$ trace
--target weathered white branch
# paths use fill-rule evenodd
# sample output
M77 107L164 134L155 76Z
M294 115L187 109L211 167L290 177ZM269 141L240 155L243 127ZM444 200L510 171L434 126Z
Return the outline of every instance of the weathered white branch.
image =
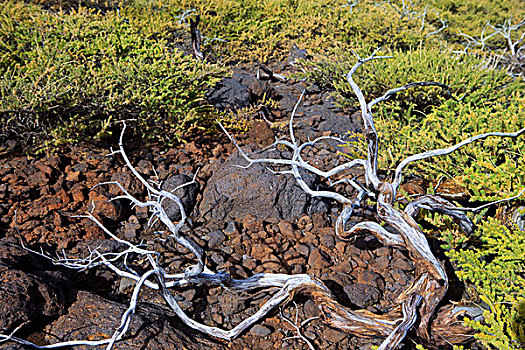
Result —
M402 308L403 312L403 320L394 330L382 343L377 350L395 349L399 344L403 340L407 333L415 323L417 319L417 309L419 305L423 299L420 295L413 295L404 303Z
M426 195L428 196L422 196L407 205L405 209L405 213L414 218L418 213L420 209L432 210L453 217L464 231L471 234L474 230L474 223L457 207L445 199L438 196Z
M281 318L295 329L297 335L292 337L285 338L284 340L297 338L300 339L306 343L310 350L315 350L315 348L308 338L305 337L302 333L302 328L309 323L314 320L319 319L319 317L311 317L302 322L298 325L298 309L296 304L295 306L295 319L293 322L291 319L284 315L282 309L279 310Z
M482 140L489 137L493 136L500 137L509 137L514 138L519 136L525 132L525 127L516 132L512 133L495 132L491 132L473 136L455 145L446 148L427 151L422 153L410 156L401 161L399 165L396 167L394 180L392 185L394 190L394 200L395 198L395 192L399 187L401 183L402 179L402 173L405 167L412 162L422 160L433 157L438 156L446 155L451 153L466 145L471 143L475 141Z

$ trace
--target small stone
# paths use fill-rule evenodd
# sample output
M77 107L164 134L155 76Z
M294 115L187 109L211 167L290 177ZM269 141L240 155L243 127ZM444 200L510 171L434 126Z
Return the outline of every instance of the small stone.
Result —
M79 176L80 172L76 171L77 172L71 172L67 174L66 179L67 181L76 182L79 180Z
M85 194L86 190L84 186L82 184L78 183L71 188L70 192L72 196L74 202L81 202L85 201Z
M320 240L320 243L324 246L329 249L333 249L335 246L335 239L333 235L327 234L323 236L322 236Z
M317 248L314 248L310 254L308 260L308 262L309 266L316 269L320 269L329 266L329 263Z
M210 259L217 265L219 265L223 263L224 262L224 258L219 254L215 252L212 252Z
M309 246L304 244L301 244L297 246L296 250L302 255L306 257L307 256L310 254L310 250Z
M136 238L137 234L137 231L141 229L141 225L137 223L129 222L125 224L124 231L124 235L126 239L132 239Z
M262 266L263 266L265 272L270 273L277 273L283 271L281 270L281 266L278 262L270 261L265 261Z
M197 182L191 183L193 178L184 174L180 174L168 178L161 186L162 190L171 192L181 200L186 215L189 215L195 206L199 187ZM167 200L163 202L163 207L170 219L175 221L181 218L180 208L176 202L171 200Z
M292 270L292 274L301 274L305 273L305 271L303 265L295 264L297 265L294 265Z
M347 244L346 242L340 241L335 245L336 248L339 252L344 254L345 252L345 248Z
M379 274L372 271L365 270L361 269L354 271L353 275L356 276L357 280L358 283L363 284L370 285L376 287L381 290L383 290L385 285L385 283L383 279Z
M390 272L391 275L393 280L403 285L405 285L409 282L411 278L407 275L405 271L401 269L392 269Z
M213 249L217 248L223 244L226 238L226 237L221 231L217 230L209 233L208 236L209 236L208 245L209 248Z
M315 212L317 213L313 213L311 217L312 218L312 222L315 228L319 228L328 227L329 225L328 221L326 217L325 213L321 212Z
M242 226L247 230L253 232L259 231L263 229L263 226L261 221L259 220L254 216L250 214L246 214L248 215L245 215L242 221Z
M136 216L141 219L145 219L149 217L148 207L143 207L137 206L135 209Z
M383 271L387 270L390 261L390 257L388 256L383 255L376 258L375 261L381 271Z
M290 222L284 221L280 221L278 224L279 229L282 234L286 237L293 239L295 238L295 234L294 231L293 226Z
M380 256L391 256L391 253L389 248L387 247L381 247L375 250L374 249L374 254L379 257Z
M123 294L129 292L131 292L136 284L136 280L124 277L120 279L118 290L118 293Z
M216 313L212 313L211 318L212 316L212 321L215 322L216 325L222 325L223 320L222 316L218 313L214 312Z
M305 315L306 313L307 317L315 317L319 316L320 311L314 301L310 300L309 300L305 303L304 307Z
M251 249L251 253L250 255L254 258L258 260L265 260L272 251L268 246L261 244L254 244Z
M240 299L236 296L223 296L221 301L220 306L224 315L231 315L237 313L241 311L245 308L243 303L241 299Z
M256 265L256 260L251 257L247 255L244 255L243 258L243 266L252 271L254 270L257 264Z
M253 121L253 125L249 132L249 138L253 140L261 147L266 147L270 145L274 142L274 136L273 132L268 124L264 121L260 120L255 120L257 121Z
M184 299L188 301L192 301L195 297L196 293L195 289L190 289L188 290L183 292L182 295Z
M350 302L360 308L366 308L373 305L378 302L381 296L381 292L375 287L370 285L365 284L356 283L344 287L344 290Z
M224 233L229 236L232 236L238 234L238 231L236 227L235 223L230 221L231 222L227 222L226 228L224 229Z
M267 336L273 332L267 327L260 325L254 325L250 331L251 334L258 336L263 337Z
M315 340L316 338L316 334L309 330L305 330L304 332L304 336L309 339L311 340Z
M312 230L314 226L313 225L312 217L308 216L309 215L304 215L298 220L297 225L299 229L304 230L310 231Z
M323 339L331 343L337 343L347 337L347 333L342 332L331 328L326 328L323 332Z
M414 266L407 260L403 257L404 258L393 259L391 264L393 269L394 268L400 269L406 271L412 271L414 270Z

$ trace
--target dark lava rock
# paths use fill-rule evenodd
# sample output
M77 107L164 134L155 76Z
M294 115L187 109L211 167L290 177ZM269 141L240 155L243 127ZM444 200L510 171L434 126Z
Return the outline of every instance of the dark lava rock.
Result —
M40 322L44 319L57 316L64 312L67 302L67 296L65 292L69 287L64 276L58 271L46 271L41 269L44 262L38 262L39 258L22 248L15 239L9 237L0 240L0 329L11 330L27 321Z
M177 196L181 199L186 215L189 215L195 206L199 187L197 182L190 184L182 187L173 192ZM192 181L192 177L184 174L180 174L168 178L161 186L162 190L170 191L182 185ZM176 221L181 219L181 216L179 206L173 201L168 199L164 201L163 207L170 219Z
M293 44L291 48L288 56L286 60L286 63L293 66L296 62L297 60L301 59L305 59L308 57L307 50L305 49L301 49L295 44Z
M252 100L250 91L246 86L231 78L226 78L222 80L208 93L207 98L210 103L216 108L220 110L235 109L248 106Z
M207 94L207 100L216 108L220 110L235 110L252 105L253 104L268 91L267 85L259 81L254 75L241 72L235 72L231 78L224 78L211 89Z
M326 204L318 199L313 198L300 188L293 176L289 175L274 175L264 165L255 164L245 169L238 167L246 164L246 160L236 152L227 159L224 163L217 166L208 182L203 194L203 198L199 208L200 215L206 220L212 219L221 220L227 219L242 222L245 216L250 215L258 219L276 223L283 219L294 223L302 214L328 210ZM304 173L303 178L307 185L314 189L318 186L318 179L313 175ZM253 155L253 157L276 157L276 151ZM247 154L253 154L253 150L246 149Z
M344 291L345 291L350 302L360 308L366 308L373 305L378 302L381 296L381 292L376 287L366 284L355 283L344 287Z
M156 305L148 304L140 304L134 316L130 327L123 340L116 343L113 349L178 349L182 348L193 349L201 349L205 347L216 349L226 348L218 343L213 343L212 340L204 339L202 335L182 325L179 321L171 322L172 316L170 312ZM89 339L93 340L111 337L115 329L119 326L122 315L126 310L128 306L84 291L78 291L77 299L68 310L68 314L61 317L46 328L47 340L54 343L59 339L63 341ZM91 347L80 346L75 349L87 349Z

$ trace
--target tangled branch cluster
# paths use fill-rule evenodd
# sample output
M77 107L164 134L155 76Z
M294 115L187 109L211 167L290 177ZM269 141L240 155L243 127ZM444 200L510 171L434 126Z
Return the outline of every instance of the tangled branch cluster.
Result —
M453 217L466 230L473 230L473 224L464 213L465 210L478 210L458 207L438 196L422 196L408 205L404 211L394 207L405 168L412 162L451 153L470 143L490 137L519 137L525 129L512 133L493 132L475 136L448 148L433 150L411 156L400 162L390 182L379 179L377 165L379 141L373 118L372 107L399 92L415 86L446 86L438 83L426 82L413 83L391 90L370 102L366 101L362 91L352 78L359 67L372 60L390 58L386 56L378 56L374 54L367 58L357 56L358 60L346 77L359 101L368 151L366 159L354 159L327 171L320 170L303 159L302 152L322 141L338 139L331 137L322 137L301 144L294 135L293 121L300 99L293 110L289 125L290 140L278 140L274 145L287 147L291 152L290 159L254 159L244 152L230 135L224 130L247 162L246 168L259 162L286 168L281 173L292 174L302 189L312 196L328 198L342 204L343 208L336 223L335 232L342 240L365 231L372 233L385 245L407 250L416 268L414 282L400 295L387 313L375 314L366 310L352 310L338 303L328 288L320 281L306 274L297 275L262 273L243 279L234 279L225 271L214 272L206 266L206 252L188 236L180 232L187 218L181 199L173 193L182 187L192 184L194 180L170 191L162 190L159 183L151 183L142 177L132 165L125 152L123 143L124 127L119 142L119 149L111 153L120 155L129 169L148 191L147 199L142 201L134 197L118 181L99 184L118 186L123 194L113 199L127 199L135 206L148 208L150 212L150 224L160 221L170 233L168 238L175 241L193 254L197 263L175 274L167 273L159 263L159 253L141 245L133 244L116 236L90 213L85 216L94 222L111 238L126 248L117 253L102 253L94 248L86 258L72 259L65 255L52 258L41 253L55 264L78 270L104 266L119 276L137 281L128 306L111 338L97 341L79 340L40 346L12 335L0 335L0 341L12 341L42 349L48 349L80 345L105 345L108 350L126 334L133 319L141 290L147 288L159 292L166 304L187 326L214 337L233 340L249 327L260 320L271 310L292 299L297 292L309 296L321 310L321 318L328 324L359 337L380 337L384 339L379 349L395 349L418 321L417 335L430 345L436 338L443 338L450 343L461 343L470 340L469 331L462 324L461 319L468 314L469 309L448 305L438 308L448 288L448 278L442 263L434 256L424 235L414 218L419 209L435 210ZM260 309L230 330L209 326L193 319L182 310L175 295L181 286L221 286L231 291L277 290ZM343 179L356 189L357 195L351 198L334 191L314 190L308 187L301 174L301 169L329 179L355 168L360 168L364 173L364 184L353 178ZM346 230L346 224L353 212L367 198L375 201L379 222L364 221ZM181 220L175 223L168 217L163 206L164 201L173 201L179 206ZM147 261L145 272L138 272L125 262L133 259ZM300 333L306 322L298 325L296 319L295 326L299 338L305 340L308 346L313 347ZM382 223L393 229L388 231ZM287 317L286 322L294 323Z

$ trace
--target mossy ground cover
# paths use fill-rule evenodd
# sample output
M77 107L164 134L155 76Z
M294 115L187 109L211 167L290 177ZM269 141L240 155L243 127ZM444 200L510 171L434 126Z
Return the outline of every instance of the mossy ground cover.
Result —
M191 133L198 128L207 128L215 116L204 100L205 89L227 73L221 65L198 62L183 51L184 39L182 28L169 14L159 15L153 7L129 6L103 13L92 8L80 7L66 13L42 10L39 6L21 3L7 2L0 8L0 73L2 77L0 87L0 108L3 113L2 128L7 137L15 133L31 135L35 138L32 143L35 148L49 150L88 138L98 139L111 134L118 120L134 120L135 131L143 138L173 144L180 141L184 134Z
M10 0L0 6L0 102L2 141L15 137L31 146L30 151L50 152L83 140L105 139L119 128L118 120L130 120L138 137L171 145L200 132L213 130L213 120L219 116L205 101L206 89L228 74L230 66L239 63L283 61L293 43L308 51L310 58L301 62L304 72L300 77L333 92L344 107L357 105L343 75L356 62L350 48L364 57L381 45L381 53L392 55L393 59L377 61L362 67L355 78L370 99L390 89L417 80L435 81L449 85L449 89L419 88L404 92L376 108L377 124L381 139L379 166L388 176L402 157L430 149L448 146L475 134L491 131L511 132L525 126L525 104L523 71L509 64L524 57L511 57L507 39L495 34L483 46L470 44L465 35L475 39L491 33L491 25L516 24L525 17L523 2L518 0L415 0L377 2L373 1L241 0L169 0L93 1L77 2L41 0L30 3ZM435 228L428 234L441 235L461 278L476 286L477 294L489 307L485 324L471 322L486 347L517 349L523 347L525 284L523 280L525 241L521 230L494 220L478 218L478 229L473 237L466 237L443 217L426 215L425 220ZM439 180L452 182L468 192L470 201L479 203L515 195L525 187L525 139L494 139L467 146L454 154L414 165L407 170L430 181L435 188ZM188 51L188 19L200 14L205 62L196 61ZM510 33L511 40L517 41L525 30L525 26Z

